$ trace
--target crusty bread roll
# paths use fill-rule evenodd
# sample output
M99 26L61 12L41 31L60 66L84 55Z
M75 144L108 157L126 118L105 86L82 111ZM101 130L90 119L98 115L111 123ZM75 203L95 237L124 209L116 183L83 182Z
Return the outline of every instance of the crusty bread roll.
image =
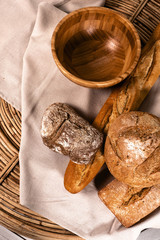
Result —
M138 222L143 218L150 214L152 212L157 208L160 206L160 185L156 185L148 188L133 188L123 183L122 183L115 179L106 186L101 190L100 190L98 194L100 198L103 202L125 227L129 227Z
M119 116L110 126L105 146L104 154L107 166L112 175L118 180L133 187L138 187L143 188L152 186L156 184L160 184L160 119L157 117L147 113L136 111L138 112L131 112L125 113Z
M107 134L110 125L121 113L133 110L137 110L156 81L160 73L160 24L159 24L152 35L151 40L147 43L135 70L130 77L128 77L121 87L119 86L115 88L107 100L97 116L93 124L97 128ZM84 166L83 165L79 165L70 161L66 170L64 178L64 185L67 190L72 193L76 193L82 190L97 174L103 165L104 163L103 149L99 149L92 162Z
M136 223L160 206L160 118L147 113L135 111L130 111L132 112L124 113L119 116L109 127L107 139L105 143L105 147L104 154L108 168L112 174L116 179L111 182L98 192L99 197L103 202L125 227L129 227Z
M59 153L69 156L73 162L75 162L78 164L87 164L92 161L97 151L103 143L103 134L91 125L84 119L80 116L78 114L72 107L64 103L54 103L47 108L44 113L42 119L41 130L41 134L44 144L52 150Z

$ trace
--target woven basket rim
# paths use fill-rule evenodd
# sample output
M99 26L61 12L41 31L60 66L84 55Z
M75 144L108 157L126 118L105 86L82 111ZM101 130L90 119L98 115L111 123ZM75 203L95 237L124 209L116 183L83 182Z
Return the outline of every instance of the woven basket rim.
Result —
M0 163L0 185L0 195L1 199L0 204L0 224L12 231L30 238L47 240L52 239L67 239L80 240L81 238L67 230L34 212L19 204L19 161L18 156L21 137L21 113L3 99L0 99L0 113L2 144L1 150L2 160ZM160 0L129 0L131 1L123 0L106 0L105 7L118 11L123 14L133 23L139 34L143 45L147 42L153 31L160 22Z

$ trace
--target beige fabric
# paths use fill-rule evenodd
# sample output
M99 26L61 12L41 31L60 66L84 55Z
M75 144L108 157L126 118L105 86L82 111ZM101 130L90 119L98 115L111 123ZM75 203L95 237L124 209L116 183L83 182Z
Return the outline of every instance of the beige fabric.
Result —
M28 42L24 41L24 45L22 44L26 33L24 33L23 38L19 38L19 43L23 49L19 49L15 59L19 65L14 62L11 68L12 72L8 67L11 62L11 57L6 67L7 82L2 84L1 92L3 96L20 109L22 110L22 136L20 152L20 202L27 207L48 218L84 238L94 240L124 240L126 239L135 240L142 229L152 227L156 228L160 227L159 222L159 209L143 221L130 229L125 229L108 209L104 205L98 197L97 190L93 181L80 193L73 195L69 193L64 189L63 182L64 173L69 160L67 157L54 153L43 145L40 134L40 126L42 115L46 107L54 102L64 102L69 104L79 111L87 120L92 121L111 92L111 89L90 89L78 86L65 78L57 68L54 62L51 51L51 36L56 25L65 14L64 11L69 12L80 7L84 4L103 5L105 1L76 1L61 1L47 2L40 3L32 16L32 22L28 36ZM159 107L160 97L160 81L157 81L154 87L142 106L141 109L155 114L160 117L160 111ZM10 79L15 69L17 69L17 73L12 83ZM56 2L61 10L54 6ZM24 53L23 63L22 67L22 57ZM33 26L36 14L36 19L34 27ZM33 1L27 3L32 5ZM21 15L18 17L23 20ZM18 89L14 88L15 84ZM9 47L10 53L12 52Z
M38 0L18 1L12 0L14 1L5 0L7 1L0 1L0 28L1 32L0 39L0 96L14 106L16 109L21 110L21 85L23 62L23 56L26 50L28 43L29 39L33 29L37 11L38 5L42 0Z
M23 63L23 57L29 42L30 36L33 30L34 25L37 14L38 6L41 2L46 2L52 5L56 6L64 11L68 12L78 9L76 8L84 7L89 5L98 6L104 6L104 0L66 0L22 0L18 1L14 0L13 1L7 0L4 1L0 0L0 28L1 32L0 39L0 96L7 101L17 109L21 111L21 87Z

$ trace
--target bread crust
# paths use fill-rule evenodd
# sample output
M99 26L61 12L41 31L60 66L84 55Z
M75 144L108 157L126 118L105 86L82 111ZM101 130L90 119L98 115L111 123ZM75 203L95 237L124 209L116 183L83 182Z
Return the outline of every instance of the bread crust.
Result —
M62 103L54 103L47 108L44 113L42 118L41 131L42 140L45 145L55 152L61 153L70 157L72 161L76 162L78 164L86 164L92 161L95 155L95 154L102 144L103 140L103 134L101 133L84 119L80 116L78 114L72 107L66 104Z
M156 185L149 188L133 188L124 183L122 183L115 179L106 186L101 190L97 193L102 201L118 219L125 227L129 227L140 221L143 218L160 206L160 185Z
M129 185L133 187L139 187L143 188L152 186L156 184L160 184L160 119L155 116L150 114L136 111L138 112L131 112L125 113L119 116L110 127L108 133L107 139L105 145L105 149L104 154L108 168L113 176L120 181Z
M94 125L105 134L107 135L108 129L110 125L118 116L124 112L128 112L133 110L137 110L156 81L160 73L160 24L159 24L152 35L151 40L147 43L134 72L125 81L122 86L117 86L113 91L98 114L93 124ZM70 161L67 167L64 178L64 185L67 190L72 193L76 193L80 191L87 186L90 181L95 177L105 162L103 154L103 149L99 149L100 153L98 152L92 162L83 169L83 166L79 166L76 164L74 164ZM79 172L78 176L75 174ZM81 180L83 174L83 181Z

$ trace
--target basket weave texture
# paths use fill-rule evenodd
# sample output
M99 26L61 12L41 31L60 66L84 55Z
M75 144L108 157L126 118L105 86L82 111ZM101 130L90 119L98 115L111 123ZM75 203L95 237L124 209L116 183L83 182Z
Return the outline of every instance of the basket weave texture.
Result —
M20 143L21 135L21 114L9 104L2 99L0 99L0 120L1 126L0 130L1 142L1 147L0 151L1 155L0 164L0 224L6 227L12 231L34 239L41 239L45 240L52 239L65 239L63 240L71 239L78 240L82 239L67 230L66 230L54 223L43 217L23 206L19 204L19 179L20 175L19 166L19 160L18 155Z
M140 38L142 42L142 47L147 42L151 35L153 31L160 22L160 0L106 0L105 5L108 8L110 8L117 11L122 14L127 18L130 20L137 30L139 34Z
M80 240L81 238L66 230L54 223L19 204L19 161L18 156L21 137L21 114L9 104L2 99L0 99L0 139L1 143L0 148L0 215L0 224L17 233L35 239L39 239L47 240L51 239L68 240L66 239ZM160 0L106 0L105 7L115 10L125 15L133 24L139 33L143 45L147 42L153 31L160 22Z

